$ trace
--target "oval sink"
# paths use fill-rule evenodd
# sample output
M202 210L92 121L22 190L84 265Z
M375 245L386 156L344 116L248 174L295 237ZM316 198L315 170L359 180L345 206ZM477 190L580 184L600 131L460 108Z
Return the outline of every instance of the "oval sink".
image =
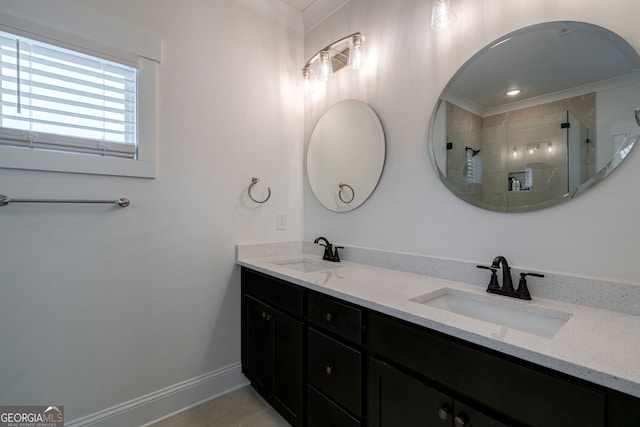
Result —
M549 309L518 301L499 297L471 293L449 288L444 288L437 291L422 295L411 299L411 301L439 309L444 310L458 314L545 337L552 338L573 315L570 313Z
M284 261L276 262L274 264L286 267L297 271L301 271L306 273L311 272L334 269L342 266L338 265L334 265L337 263L322 261L316 261L303 258L298 259L288 260Z

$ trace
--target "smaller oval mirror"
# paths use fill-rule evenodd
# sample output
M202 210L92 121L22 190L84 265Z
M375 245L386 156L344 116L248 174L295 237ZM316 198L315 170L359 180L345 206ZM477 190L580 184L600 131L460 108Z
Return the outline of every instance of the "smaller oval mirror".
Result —
M595 185L611 173L627 155L638 139L640 120L636 120L640 99L640 56L623 38L604 28L581 22L550 22L527 27L504 36L484 48L463 65L445 87L432 116L429 134L429 149L433 163L442 182L458 197L478 207L501 212L521 212L539 209L572 199Z
M367 104L354 100L346 100L333 105L321 116L313 131L308 145L306 170L310 186L317 200L328 209L337 212L346 212L356 208L366 201L376 188L383 169L385 158L385 138L383 128L377 115Z

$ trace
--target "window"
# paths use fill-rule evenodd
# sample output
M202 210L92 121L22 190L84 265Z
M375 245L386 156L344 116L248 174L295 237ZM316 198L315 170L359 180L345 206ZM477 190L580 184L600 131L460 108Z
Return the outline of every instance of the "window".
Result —
M137 102L136 91L137 70L132 67L0 31L0 144L18 147L136 159L137 142L136 111Z
M150 178L156 177L157 72L162 55L161 38L157 35L102 15L98 15L71 3L53 1L41 3L36 9L28 2L5 2L0 5L0 168L35 170Z

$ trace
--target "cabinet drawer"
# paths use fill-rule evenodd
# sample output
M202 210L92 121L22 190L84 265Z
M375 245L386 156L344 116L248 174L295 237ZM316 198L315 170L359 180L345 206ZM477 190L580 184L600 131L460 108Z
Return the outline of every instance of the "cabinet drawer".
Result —
M357 416L361 417L361 382L362 356L361 352L339 342L309 327L308 338L308 382L333 399Z
M243 267L241 273L242 294L247 294L299 317L303 316L304 290L297 286L252 270Z
M361 309L311 291L308 295L308 317L310 321L327 330L337 334L346 339L359 345L362 343L362 313Z
M372 312L370 319L370 347L372 351L439 383L471 399L525 424L538 427L575 426L587 427L605 425L605 393L568 377L545 370L481 348L454 340L429 330Z
M330 427L334 426L347 427L359 427L360 423L357 419L350 415L320 393L314 387L310 386L308 388L308 427Z

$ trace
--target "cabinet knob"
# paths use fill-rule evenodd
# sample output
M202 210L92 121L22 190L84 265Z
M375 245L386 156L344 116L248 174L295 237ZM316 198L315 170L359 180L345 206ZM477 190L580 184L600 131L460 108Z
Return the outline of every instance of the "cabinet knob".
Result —
M464 427L468 425L469 420L467 415L463 413L460 413L459 415L454 418L454 423L455 427Z
M332 375L335 371L335 367L331 365L327 365L329 366L326 366L325 371L327 375Z
M262 314L262 318L265 319L266 319L267 315L265 311L263 311Z
M333 314L328 312L328 314L327 312L325 318L327 322L331 322L335 317Z
M449 405L445 404L438 410L438 417L442 420L447 420L448 417L451 412L451 408Z

